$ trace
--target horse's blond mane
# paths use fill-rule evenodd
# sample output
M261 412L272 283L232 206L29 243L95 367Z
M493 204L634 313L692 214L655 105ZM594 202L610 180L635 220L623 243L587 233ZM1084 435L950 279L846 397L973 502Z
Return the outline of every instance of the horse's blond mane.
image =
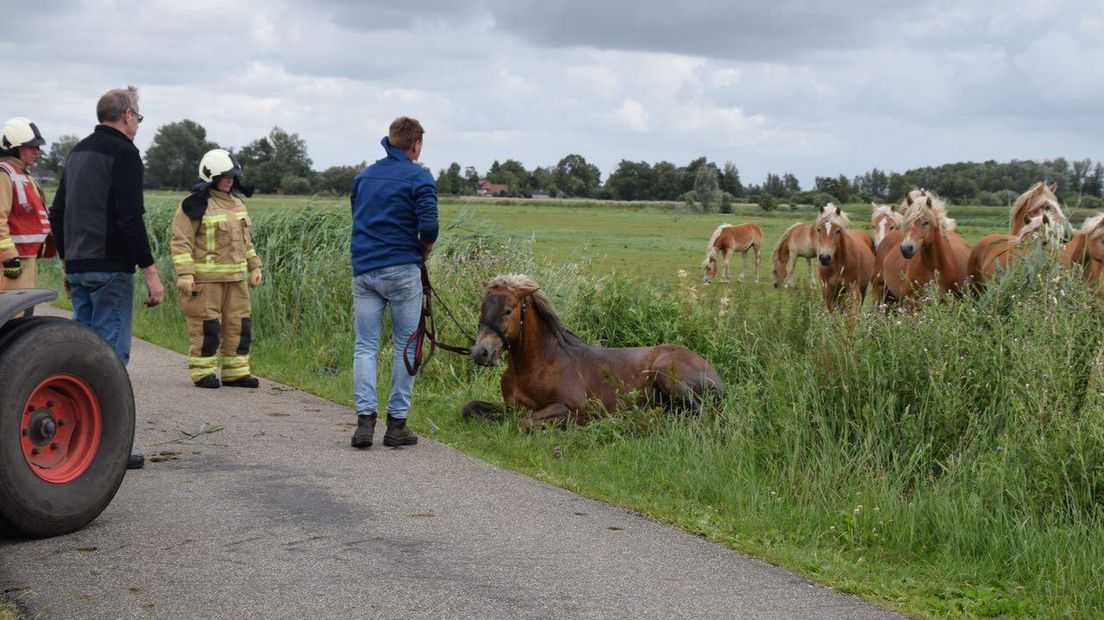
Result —
M1080 228L1080 230L1087 238L1092 239L1104 235L1104 213L1103 213L1087 218Z
M544 321L548 328L562 345L571 344L586 344L581 339L567 328L557 314L553 305L544 290L528 275L511 273L497 276L488 280L484 284L485 293L497 288L504 289L516 296L528 295L528 299L537 313Z
M706 246L707 257L710 255L715 255L716 251L714 245L717 239L725 228L732 225L727 223L722 223L713 232Z
M850 220L847 214L841 210L837 214L836 210L838 207L832 203L828 203L817 217L816 224L819 225L823 223L831 223L845 229L850 228Z
M1057 204L1057 198L1050 190L1043 181L1039 181L1025 192L1019 196L1012 206L1011 215L1011 222L1015 223L1021 221L1028 210L1035 205L1041 194L1044 199L1053 199Z
M944 236L954 231L956 226L956 221L948 216L945 203L935 195L925 191L924 199L914 201L904 214L901 226L902 230L908 230L918 220L930 212L934 218L936 224ZM930 199L931 207L927 206Z
M903 216L895 210L893 205L882 204L876 207L872 213L871 218L872 222L880 217L884 217L890 219L896 227L901 225L903 221Z

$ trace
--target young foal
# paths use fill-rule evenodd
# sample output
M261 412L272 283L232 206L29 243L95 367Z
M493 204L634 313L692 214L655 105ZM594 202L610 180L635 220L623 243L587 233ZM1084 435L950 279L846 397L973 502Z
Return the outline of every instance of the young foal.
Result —
M885 290L879 304L891 300L902 300L915 294L929 283L935 282L941 292L959 292L968 278L967 263L971 247L954 232L955 221L947 216L945 204L927 191L915 198L911 191L906 201L909 205L904 215L902 230L889 233L883 241L884 252L878 251L883 263L875 266ZM894 253L891 247L884 247L892 242L900 250Z
M771 268L773 280L773 286L778 289L781 285L788 289L792 284L793 276L797 258L802 257L806 259L809 275L809 288L816 287L812 259L816 257L816 251L813 232L814 226L797 222L784 232L771 256Z
M742 269L736 281L743 281L744 274L747 264L747 250L753 250L755 257L755 283L759 282L760 249L763 238L763 233L759 226L754 223L747 223L739 225L723 224L715 229L706 247L706 256L701 265L703 273L703 281L708 284L716 272L717 255L718 251L723 255L724 267L720 282L725 283L729 282L729 263L732 252L740 252L742 256Z
M508 274L483 282L485 296L480 309L480 328L471 355L473 362L483 366L493 366L503 351L508 352L508 365L501 378L500 386L505 405L529 408L533 412L519 422L522 430L532 430L548 420L584 420L588 414L587 405L594 402L608 413L625 404L659 403L675 410L699 411L703 398L724 396L723 382L714 368L697 354L681 346L668 344L633 348L606 348L590 346L563 325L545 294L529 276ZM506 412L502 405L485 401L471 401L463 406L462 416L501 416Z
M818 273L825 302L829 310L834 310L837 302L841 300L853 310L861 308L870 281L874 271L874 258L871 239L865 233L848 229L846 215L836 206L833 211L823 211L815 223L815 243L819 262Z

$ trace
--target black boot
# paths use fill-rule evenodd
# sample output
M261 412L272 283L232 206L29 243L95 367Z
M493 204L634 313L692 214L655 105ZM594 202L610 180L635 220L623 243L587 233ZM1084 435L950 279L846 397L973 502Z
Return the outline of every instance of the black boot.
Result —
M211 375L206 375L195 381L194 384L196 387L213 389L221 387L220 380L213 374Z
M142 469L144 466L145 460L143 454L139 453L133 453L129 455L127 463L127 470Z
M416 445L418 437L406 427L406 418L394 418L388 415L386 422L387 426L383 441L384 445L390 447L395 447L407 445Z
M373 413L369 415L357 415L357 428L352 438L351 443L352 447L364 449L372 446L375 426L377 419L377 415Z
M232 381L223 380L223 385L235 387L254 388L259 387L259 379L251 375L247 375Z

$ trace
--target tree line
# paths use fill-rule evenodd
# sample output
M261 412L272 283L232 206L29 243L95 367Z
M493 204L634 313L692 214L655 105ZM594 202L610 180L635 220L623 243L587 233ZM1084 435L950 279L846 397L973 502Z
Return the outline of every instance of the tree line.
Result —
M1104 164L1087 159L1070 161L1060 157L1040 162L1028 160L964 162L919 168L900 173L874 169L849 179L845 175L816 177L812 187L804 188L793 173L768 173L762 183L743 184L737 166L730 161L720 165L701 156L682 166L666 161L653 162L622 160L603 182L600 169L579 154L571 153L554 164L528 170L519 160L494 161L483 176L476 168L454 162L436 173L439 195L475 195L481 179L506 187L497 194L514 197L549 196L623 200L683 201L699 209L727 211L734 202L753 202L770 211L780 203L817 205L860 201L895 202L914 186L931 189L952 203L1008 206L1018 194L1041 179L1058 183L1057 197L1066 205L1104 209ZM337 165L316 172L303 139L276 126L269 133L234 152L258 191L268 193L342 195L348 193L353 177L367 164L363 161L354 165ZM148 188L184 190L195 184L197 164L205 152L220 145L209 140L203 126L187 119L160 126L145 154L145 182ZM52 143L36 167L58 173L78 137L64 134Z

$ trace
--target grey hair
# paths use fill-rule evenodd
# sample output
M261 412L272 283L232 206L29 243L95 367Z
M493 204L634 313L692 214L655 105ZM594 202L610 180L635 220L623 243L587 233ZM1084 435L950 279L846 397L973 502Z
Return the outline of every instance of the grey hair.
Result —
M135 86L129 85L124 89L112 89L102 95L97 104L97 118L99 122L112 122L119 121L128 108L137 111L138 103L138 91Z

